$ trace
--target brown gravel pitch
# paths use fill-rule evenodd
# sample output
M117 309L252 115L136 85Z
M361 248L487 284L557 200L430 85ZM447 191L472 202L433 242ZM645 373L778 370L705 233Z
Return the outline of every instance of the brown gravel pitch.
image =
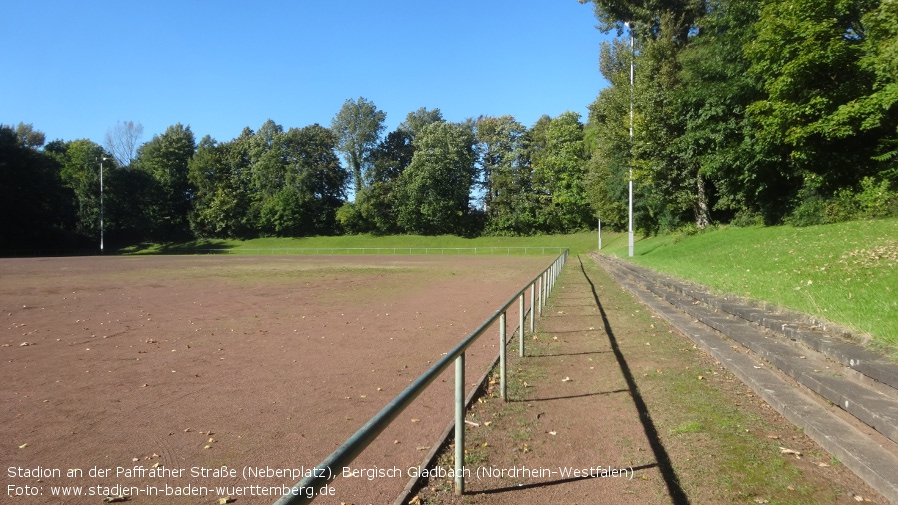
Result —
M238 491L268 494L270 486L292 485L297 479L275 475L285 469L312 468L550 262L550 258L443 256L337 257L209 257L117 257L0 259L0 459L3 465L0 502L18 505L52 503L101 503L107 494L129 494L131 503L219 503L215 486L238 487L228 493L238 505L272 503L281 493L258 497L242 496ZM452 415L452 370L420 397L354 464L353 468L400 469L397 477L341 478L334 481L335 496L319 498L316 503L390 503L407 482L407 468L417 465ZM484 338L468 352L469 377L479 376L497 352L496 338ZM77 486L98 496L67 498L51 496L53 486ZM246 468L265 468L270 477L244 477ZM198 493L204 496L164 497L168 493ZM41 496L14 496L37 489ZM517 321L514 308L508 320Z

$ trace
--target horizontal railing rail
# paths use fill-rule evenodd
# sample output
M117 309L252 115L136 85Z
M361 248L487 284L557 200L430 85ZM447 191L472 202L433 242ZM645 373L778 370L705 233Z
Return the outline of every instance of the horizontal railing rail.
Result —
M535 303L540 313L570 252L566 248L549 266L527 283L490 317L406 388L337 449L317 465L311 475L297 482L289 492L276 501L274 505L297 505L310 503L328 483L339 475L357 456L363 452L390 423L454 362L455 366L455 493L461 495L464 491L464 477L465 351L498 320L500 328L499 364L500 370L500 396L507 401L506 371L506 348L508 343L506 333L506 313L517 301L519 308L519 353L522 358L525 354L524 328L525 294L530 289L530 332L534 330Z

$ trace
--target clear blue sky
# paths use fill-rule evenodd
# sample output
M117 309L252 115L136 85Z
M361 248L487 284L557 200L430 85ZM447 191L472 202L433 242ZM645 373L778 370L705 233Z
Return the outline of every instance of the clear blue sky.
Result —
M447 120L458 121L477 116L510 114L529 127L543 114L554 116L571 109L586 118L587 106L606 84L598 70L599 43L607 37L596 30L591 5L581 5L575 0L460 0L435 2L416 0L285 0L281 1L107 0L55 1L4 1L0 22L5 47L0 52L0 124L31 123L51 140L88 138L102 144L106 131L120 120L132 120L144 126L143 142L178 122L191 126L197 140L207 134L222 142L236 137L245 125L255 130L269 117L286 128L329 123L346 99L364 97L386 112L388 131L394 129L410 111L423 107L441 109Z

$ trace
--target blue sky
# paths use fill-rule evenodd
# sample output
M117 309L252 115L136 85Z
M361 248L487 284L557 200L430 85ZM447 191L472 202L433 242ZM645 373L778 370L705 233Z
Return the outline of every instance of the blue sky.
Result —
M480 115L510 114L529 127L543 114L554 116L571 109L586 118L587 106L606 84L598 70L599 44L608 37L596 30L591 5L581 5L575 0L461 0L449 1L373 0L213 1L171 0L135 1L52 1L4 2L0 23L5 48L0 52L0 123L14 125L23 121L46 133L48 140L88 138L102 144L106 131L120 120L140 122L144 127L143 142L177 122L190 125L198 140L207 134L222 142L236 137L245 125L256 130L268 117L287 128L319 123L327 127L346 99L364 97L387 113L387 131L394 129L408 113L421 107L439 108L450 122Z

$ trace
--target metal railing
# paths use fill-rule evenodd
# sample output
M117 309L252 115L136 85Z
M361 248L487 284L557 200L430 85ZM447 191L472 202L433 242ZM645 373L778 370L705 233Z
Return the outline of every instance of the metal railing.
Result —
M507 311L517 302L519 307L519 353L521 357L525 356L525 293L530 290L530 316L529 327L532 334L535 326L534 319L537 310L541 316L546 301L569 254L565 249L548 267L530 281L491 316L398 395L336 450L316 466L309 476L296 483L289 492L276 501L274 505L296 505L310 503L320 491L373 442L375 438L443 372L454 362L455 366L455 450L454 454L455 476L455 493L461 495L464 491L464 420L466 407L465 402L465 352L497 319L500 323L499 339L500 396L507 402L506 369L506 348L508 344L506 332ZM539 304L535 311L534 304Z

